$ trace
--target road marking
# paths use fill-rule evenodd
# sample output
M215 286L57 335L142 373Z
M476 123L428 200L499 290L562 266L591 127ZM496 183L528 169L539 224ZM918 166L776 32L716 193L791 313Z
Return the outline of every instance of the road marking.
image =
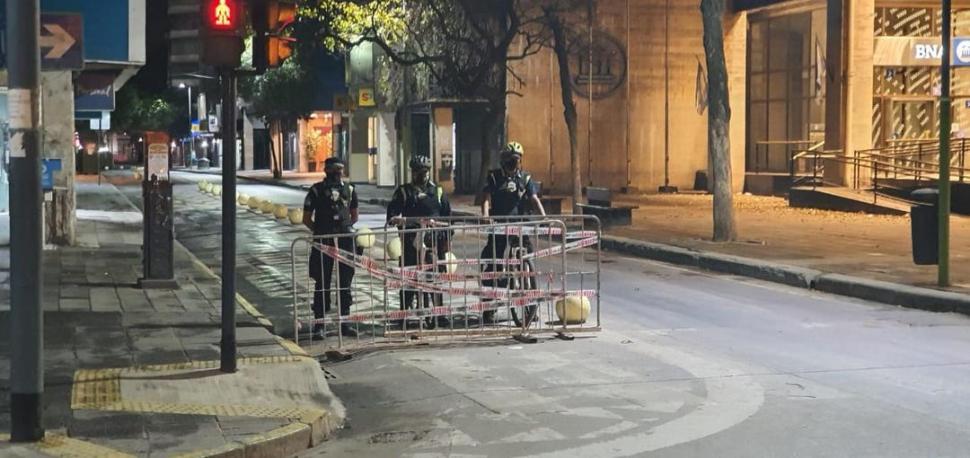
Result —
M705 358L693 353L665 345L651 344L630 345L625 348L682 369L702 380L706 388L707 395L699 406L686 415L656 426L643 433L588 444L564 450L560 450L533 456L544 457L585 457L602 455L604 451L609 451L610 456L633 456L701 439L727 429L741 423L756 413L764 403L764 388L750 377L723 377L727 375L745 375L746 371L725 361ZM624 340L625 336L605 330L603 336L618 342Z

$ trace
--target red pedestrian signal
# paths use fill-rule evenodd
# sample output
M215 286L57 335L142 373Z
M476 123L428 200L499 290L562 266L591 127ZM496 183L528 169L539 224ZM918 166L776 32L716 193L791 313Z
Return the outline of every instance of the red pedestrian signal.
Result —
M211 30L215 31L230 32L234 33L238 31L238 26L240 22L240 17L241 9L238 0L206 0L207 6L205 9L206 14L206 22Z
M243 25L245 21L245 14L242 9L242 0L203 0L201 4L201 23L205 29L200 30L201 46L201 62L212 66L235 68L239 66L243 45Z

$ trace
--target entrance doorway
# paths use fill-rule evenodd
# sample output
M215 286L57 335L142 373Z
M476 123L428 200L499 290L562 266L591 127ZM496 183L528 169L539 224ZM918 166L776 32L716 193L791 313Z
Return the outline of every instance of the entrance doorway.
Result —
M887 114L883 119L884 144L926 140L932 140L938 133L938 107L934 97L915 96L903 97L898 96L883 98L883 112Z

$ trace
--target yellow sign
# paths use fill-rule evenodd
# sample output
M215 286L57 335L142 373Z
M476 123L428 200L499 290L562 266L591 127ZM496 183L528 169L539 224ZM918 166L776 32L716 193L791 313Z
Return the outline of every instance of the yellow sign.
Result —
M376 106L376 102L374 98L374 90L371 88L359 88L358 106L365 107L371 107Z

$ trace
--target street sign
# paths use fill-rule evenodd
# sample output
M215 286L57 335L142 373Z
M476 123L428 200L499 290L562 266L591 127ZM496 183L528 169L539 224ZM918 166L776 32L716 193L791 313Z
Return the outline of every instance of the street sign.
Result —
M82 14L41 13L41 23L39 40L39 45L41 49L41 71L60 70L79 70L83 68L83 19ZM6 60L7 48L12 45L6 42L7 17L4 10L0 15L0 68L6 68Z
M83 18L81 14L70 14L42 13L39 43L41 50L41 62L42 70L79 70L83 68Z
M62 170L62 164L61 159L42 159L41 170L42 178L41 182L43 190L48 191L53 189L53 173Z

